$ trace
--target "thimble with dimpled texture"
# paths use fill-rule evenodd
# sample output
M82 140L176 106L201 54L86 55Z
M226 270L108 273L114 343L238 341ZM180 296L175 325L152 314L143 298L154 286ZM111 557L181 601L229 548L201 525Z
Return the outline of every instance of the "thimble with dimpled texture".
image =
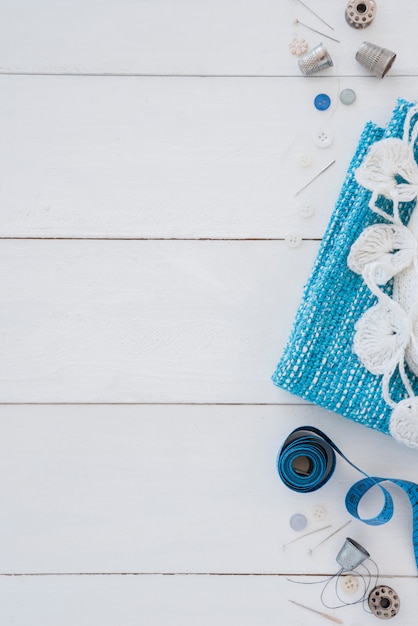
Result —
M333 62L329 54L324 45L321 43L298 59L298 64L301 71L306 77L316 73L333 66Z
M366 41L362 43L355 56L356 60L372 74L382 79L387 74L396 58L396 53Z

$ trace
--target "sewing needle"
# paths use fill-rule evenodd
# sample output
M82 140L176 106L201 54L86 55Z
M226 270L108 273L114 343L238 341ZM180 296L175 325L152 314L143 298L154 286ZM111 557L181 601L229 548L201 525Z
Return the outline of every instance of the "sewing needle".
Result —
M280 544L279 548L284 548L289 545L305 537L321 531L326 529L331 528L331 524L319 528L311 531L310 531L292 540L285 544Z
M310 26L306 24L301 22L297 17L293 21L294 24L299 24L316 33L320 35L338 43L342 43L340 41L335 38L328 35L318 30L317 30Z
M339 532L351 523L352 520L350 520L329 535L323 540L313 548L308 550L309 555L310 554L315 550L329 539Z
M343 624L342 620L331 615L317 610L290 599L288 601L302 608L303 608L320 615L323 617L328 619L338 624Z
M316 13L308 6L301 0L295 0L297 1L309 11L323 23L332 30L336 30L330 25L322 18Z
M331 162L321 170L307 183L294 194L294 198L295 197L305 189L315 180L323 173L327 170L336 162L335 159Z

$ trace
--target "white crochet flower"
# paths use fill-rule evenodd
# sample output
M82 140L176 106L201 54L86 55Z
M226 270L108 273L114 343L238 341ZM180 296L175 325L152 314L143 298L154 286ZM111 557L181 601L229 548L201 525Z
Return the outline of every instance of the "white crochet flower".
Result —
M354 351L368 370L375 375L392 374L398 365L404 358L405 350L410 339L411 323L408 317L400 306L388 298L387 301L380 302L365 312L355 325L356 332L353 347Z
M397 439L418 448L418 398L413 389L406 366L418 377L418 207L411 205L412 212L406 227L403 223L400 208L400 202L416 202L418 197L418 167L414 157L414 150L418 137L417 107L413 107L408 113L405 119L403 139L388 138L374 144L355 173L356 181L372 193L369 204L370 209L384 218L386 223L373 225L365 229L352 246L347 262L351 269L362 276L365 283L377 299L377 304L365 312L355 325L353 349L366 369L375 375L382 376L382 397L393 409L389 426L391 434ZM398 372L408 398L395 402L390 393L391 383L394 372ZM391 201L389 211L377 202L380 195ZM394 283L390 296L384 287L392 278Z
M416 239L408 228L402 225L386 224L377 224L366 228L352 246L347 262L350 269L360 275L366 272L368 267L373 267L373 278L378 285L384 285L393 277L411 264L417 252L417 243Z
M389 429L392 436L399 441L400 441L413 448L418 448L418 398L416 397L405 399L398 403L392 413L389 425Z
M418 194L418 168L414 158L413 147L401 139L389 138L374 144L360 167L356 171L355 175L358 183L373 192L375 197L380 194L389 199L396 198L400 201L406 202L414 200Z

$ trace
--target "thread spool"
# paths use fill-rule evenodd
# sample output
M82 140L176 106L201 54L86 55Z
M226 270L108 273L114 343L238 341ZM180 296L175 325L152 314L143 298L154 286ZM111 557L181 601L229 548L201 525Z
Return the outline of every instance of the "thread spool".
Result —
M306 77L316 73L333 66L333 62L323 43L321 43L298 59L298 64L301 71Z
M398 614L400 607L400 601L398 596L394 590L388 586L384 585L381 585L374 588L371 592L368 599L368 604L371 611L375 616L381 619L390 619Z
M375 0L364 0L360 2L351 0L348 1L345 12L345 17L348 24L352 27L358 29L363 29L371 24L375 17L377 6Z

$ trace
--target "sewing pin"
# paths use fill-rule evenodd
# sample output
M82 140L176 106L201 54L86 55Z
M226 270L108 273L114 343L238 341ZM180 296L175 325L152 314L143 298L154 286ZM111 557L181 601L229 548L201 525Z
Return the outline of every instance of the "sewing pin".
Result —
M296 0L323 23L332 30L336 30L322 18L307 5L301 0Z
M302 608L303 608L320 615L323 617L328 619L335 623L339 624L343 624L342 620L331 615L327 613L322 612L302 604L293 600L288 599L290 600L288 601Z
M342 526L333 532L318 544L313 548L307 550L308 554L310 554L324 543L329 539L339 532L351 523L352 520L350 520L347 522Z
M333 525L330 524L325 526L308 532L292 540L285 544L280 544L279 548L284 548L289 545L305 537L316 533L329 528Z
M310 26L303 23L297 18L296 17L293 21L294 24L299 24L314 32L318 34L334 41L338 43L342 43L340 41L322 32L315 29Z
M294 198L295 197L299 194L305 189L313 182L323 173L331 167L336 161L335 159L331 162L321 170L307 183L294 194Z

